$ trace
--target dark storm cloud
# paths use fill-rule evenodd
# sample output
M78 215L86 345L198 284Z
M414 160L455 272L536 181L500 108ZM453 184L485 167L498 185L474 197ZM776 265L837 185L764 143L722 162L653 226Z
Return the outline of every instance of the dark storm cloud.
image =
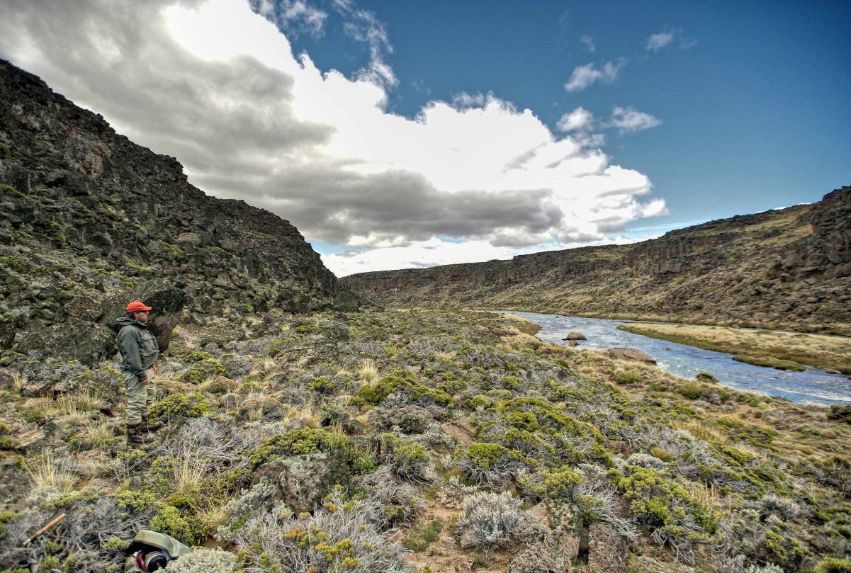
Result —
M248 182L236 177L220 176L207 182L211 185L230 190L231 197L240 198L268 209L287 219L299 222L299 227L312 237L331 242L346 242L354 236L367 235L372 232L399 238L403 242L423 240L436 235L470 238L486 237L496 229L512 227L529 234L541 233L560 224L561 211L546 202L551 193L545 190L506 192L469 191L461 193L447 193L436 190L424 177L411 172L391 171L375 175L366 175L314 166L292 169L272 179Z

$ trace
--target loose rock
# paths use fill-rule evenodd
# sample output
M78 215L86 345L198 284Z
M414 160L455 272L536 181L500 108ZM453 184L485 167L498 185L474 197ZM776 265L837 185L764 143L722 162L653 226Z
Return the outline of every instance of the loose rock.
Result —
M612 348L607 351L608 355L613 358L623 360L630 360L642 362L650 364L656 364L656 360L649 355L639 350L630 348Z

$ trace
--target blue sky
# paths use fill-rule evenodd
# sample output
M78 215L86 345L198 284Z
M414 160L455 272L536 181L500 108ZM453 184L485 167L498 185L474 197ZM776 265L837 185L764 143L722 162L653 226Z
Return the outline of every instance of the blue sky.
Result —
M537 251L642 240L707 220L814 201L835 188L851 182L851 49L851 2L602 2L275 0L82 0L66 3L25 0L5 0L0 25L0 56L43 78L56 91L101 114L121 133L159 153L175 156L184 165L189 181L211 195L242 200L275 213L295 224L335 274L487 260Z
M605 150L622 165L639 170L652 179L654 193L665 198L670 213L655 220L630 223L636 229L675 228L711 219L816 201L834 188L851 183L851 47L851 1L790 2L786 1L712 2L571 2L557 1L513 2L440 0L433 2L372 1L362 4L384 22L393 50L387 57L400 82L390 93L390 111L413 117L430 99L450 100L455 93L492 93L531 111L554 128L561 115L580 106L603 118L616 106L630 106L660 118L662 125L638 134L608 136ZM342 26L329 22L324 36L295 35L294 48L307 50L321 68L336 68L349 73L364 65L365 51L343 33ZM575 66L626 60L615 81L570 94L563 88ZM671 43L655 51L646 49L649 36L668 32L675 34Z

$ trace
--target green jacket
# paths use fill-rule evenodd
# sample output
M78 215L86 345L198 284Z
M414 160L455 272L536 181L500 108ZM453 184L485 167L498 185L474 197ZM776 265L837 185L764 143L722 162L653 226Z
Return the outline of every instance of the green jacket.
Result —
M155 337L148 329L147 325L138 322L131 318L121 317L116 321L120 328L117 337L117 343L122 359L120 371L138 376L140 382L144 377L144 372L153 366L159 356L159 348Z

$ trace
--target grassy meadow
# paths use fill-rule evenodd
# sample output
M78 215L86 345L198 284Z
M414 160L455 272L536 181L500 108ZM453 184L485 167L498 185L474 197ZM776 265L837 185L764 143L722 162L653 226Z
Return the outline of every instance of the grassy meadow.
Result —
M772 573L780 571L848 571L851 565L851 412L795 403L725 388L706 376L685 380L644 364L614 360L597 351L566 348L539 341L528 323L490 313L409 309L291 316L278 313L225 316L178 328L156 374L157 401L150 415L166 424L147 449L129 449L124 445L120 376L111 362L93 367L32 362L23 357L5 370L0 397L0 439L5 493L0 511L0 571L118 571L134 530L144 527L167 533L197 549L169 566L169 571L243 572L533 572L562 571ZM66 516L57 526L25 543L34 532L61 512Z

